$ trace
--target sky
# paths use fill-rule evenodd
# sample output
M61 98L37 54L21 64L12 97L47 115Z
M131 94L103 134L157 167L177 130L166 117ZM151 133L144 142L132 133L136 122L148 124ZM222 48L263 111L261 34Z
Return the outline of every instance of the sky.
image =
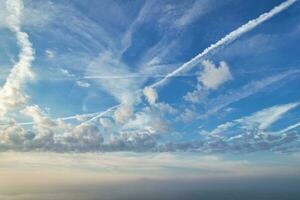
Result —
M175 199L176 188L190 188L191 199L198 199L195 186L216 181L225 191L232 191L224 182L230 182L234 187L238 178L245 188L249 188L248 178L252 178L254 182L261 182L262 177L268 177L265 181L267 185L281 178L291 185L300 180L299 166L300 162L300 92L298 86L300 82L300 22L300 3L296 0L252 0L186 0L182 1L132 0L88 0L0 0L0 186L0 197L7 199L40 199L40 194L45 194L44 198L53 199L53 190L61 187L73 191L109 187L111 192L126 183L125 190L115 194L94 190L90 199L97 199L100 193L108 199L117 199L124 193L131 195L137 185L145 186L138 195L146 196L158 190L155 182L164 180L164 189L170 191L165 198ZM63 191L54 198L75 199ZM282 195L293 192L291 187L282 187ZM247 197L255 198L248 190ZM29 181L18 182L20 177ZM48 181L39 179L42 174ZM269 194L265 189L261 195ZM77 198L88 198L80 195Z

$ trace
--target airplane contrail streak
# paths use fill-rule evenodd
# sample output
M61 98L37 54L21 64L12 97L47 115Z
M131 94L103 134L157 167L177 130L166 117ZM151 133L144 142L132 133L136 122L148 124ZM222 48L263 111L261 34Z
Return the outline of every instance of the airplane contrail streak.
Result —
M166 84L167 80L176 75L192 68L195 66L207 55L218 48L223 47L223 46L232 42L241 36L254 28L287 8L296 2L296 0L288 0L275 7L271 10L268 12L262 14L257 18L249 21L245 24L236 29L228 34L224 37L215 43L211 45L196 56L187 62L183 64L178 68L169 74L159 81L151 85L150 87L157 87L162 86L165 82Z

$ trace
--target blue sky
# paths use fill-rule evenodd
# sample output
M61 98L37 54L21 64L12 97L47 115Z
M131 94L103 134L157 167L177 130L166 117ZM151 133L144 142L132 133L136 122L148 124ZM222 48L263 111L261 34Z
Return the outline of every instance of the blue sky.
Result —
M188 1L101 1L91 0L87 3L79 0L67 1L42 1L0 0L0 7L0 71L0 122L1 126L0 151L79 152L117 152L121 151L137 153L182 152L192 152L231 155L242 155L246 153L253 153L258 156L262 153L298 153L300 145L300 114L299 97L300 64L299 53L300 25L299 2L292 0L252 1L232 0L218 1L214 0Z
M297 151L299 147L299 92L297 88L300 74L297 42L300 36L299 13L299 3L294 1L253 1L249 2L228 0L220 2L202 0L204 1L172 1L161 3L153 1L91 1L87 4L80 1L34 1L1 3L1 48L0 58L2 91L1 116L2 131L8 133L12 129L18 129L17 142L3 139L2 149L42 149L54 151L99 151L123 150L142 151L159 151L194 150L204 152L248 152L264 150L271 151ZM44 145L35 146L38 136L47 144L51 140L51 146ZM86 131L90 132L86 144L81 144L79 137L84 137ZM88 143L94 140L95 136L101 143L94 148Z
M300 3L296 0L270 0L266 1L226 0L145 1L67 0L0 0L0 143L2 180L10 180L9 174L18 172L24 177L39 177L32 172L38 169L50 177L53 173L57 176L72 169L67 180L75 174L78 180L95 181L83 179L87 174L108 180L121 179L171 177L186 178L261 177L265 175L299 175L300 125L300 60L299 56L300 24ZM57 159L62 162L53 166ZM154 172L148 176L149 171Z

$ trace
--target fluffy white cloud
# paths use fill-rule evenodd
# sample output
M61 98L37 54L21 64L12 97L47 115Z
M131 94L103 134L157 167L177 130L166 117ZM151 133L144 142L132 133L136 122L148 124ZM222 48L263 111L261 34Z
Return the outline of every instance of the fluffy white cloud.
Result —
M197 85L195 90L187 93L183 98L185 100L194 103L199 103L204 102L207 98L211 90L215 90L216 89L228 81L233 79L229 67L226 62L222 61L220 62L219 66L217 66L213 63L210 61L206 60L202 62L203 67L203 71L202 71L197 79L198 81Z
M66 150L85 151L92 151L99 150L103 143L104 139L100 131L95 125L87 124L86 123L75 127L76 128L72 129L70 133L66 134L66 136L62 138L61 143L65 145L65 147L63 147L68 149Z
M204 67L203 71L198 78L198 79L203 85L205 87L209 89L216 89L221 85L226 82L232 79L233 79L228 66L224 61L220 62L219 66L218 67L214 65L211 61L206 60L202 62L203 67Z
M157 103L156 102L158 98L158 95L156 91L151 87L145 87L143 91L143 93L145 96L150 105Z

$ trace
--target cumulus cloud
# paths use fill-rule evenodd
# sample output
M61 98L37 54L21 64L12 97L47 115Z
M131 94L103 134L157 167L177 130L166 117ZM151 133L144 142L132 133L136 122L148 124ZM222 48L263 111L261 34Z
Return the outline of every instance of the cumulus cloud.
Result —
M1 130L0 141L0 150L3 151L11 150L26 151L54 151L58 152L73 151L80 151L84 152L89 151L97 151L101 150L101 147L104 140L102 135L99 129L95 125L91 124L83 124L75 126L68 124L61 120L53 121L49 118L44 117L36 107L31 107L23 112L34 112L34 114L28 113L34 120L34 124L30 130L25 129L16 123L10 124L8 127Z
M221 85L226 82L232 79L233 79L232 75L226 62L222 61L221 63L220 61L219 67L217 67L210 61L206 60L202 62L203 67L204 67L203 71L198 78L198 79L203 85L205 87L209 89L216 89Z
M60 142L66 147L63 147L68 149L66 150L85 151L99 151L102 144L104 140L102 134L101 134L99 129L94 125L88 124L81 124L83 125L76 126L70 133L66 134L66 136L62 138Z
M219 64L219 66L216 66L215 64L208 60L204 60L202 63L203 67L203 71L202 71L197 79L198 81L197 85L195 90L187 93L183 98L185 100L194 103L199 103L204 102L207 98L211 90L215 90L222 85L230 80L234 79L233 78L228 65L226 62L222 61Z
M155 104L158 98L157 92L151 87L145 87L143 91L143 95L144 94L146 98L149 103L149 104L153 105L151 104Z
M156 148L157 144L156 136L152 134L147 131L133 130L134 131L129 131L123 132L120 136L115 138L111 141L109 143L106 147L106 150L111 151L152 151Z
M229 129L236 126L237 120L219 126L217 131L208 132L205 136L200 139L196 139L187 141L170 142L160 140L160 134L153 133L160 133L159 130L165 126L157 126L157 121L151 120L147 121L142 113L131 121L118 132L112 139L105 141L102 134L96 125L85 123L78 126L74 126L61 121L52 121L50 126L50 123L38 114L37 108L31 108L35 113L36 121L44 121L34 126L32 130L26 130L18 124L14 123L0 131L0 151L16 150L19 151L44 151L67 152L74 151L78 152L101 151L139 151L167 152L180 151L217 152L234 152L239 153L266 150L282 152L296 151L300 149L300 145L299 141L300 137L298 132L288 130L279 134L270 133L256 128L238 129L238 132L233 132L227 134ZM147 128L153 122L155 126ZM139 128L144 125L144 129ZM155 128L157 132L154 132Z

